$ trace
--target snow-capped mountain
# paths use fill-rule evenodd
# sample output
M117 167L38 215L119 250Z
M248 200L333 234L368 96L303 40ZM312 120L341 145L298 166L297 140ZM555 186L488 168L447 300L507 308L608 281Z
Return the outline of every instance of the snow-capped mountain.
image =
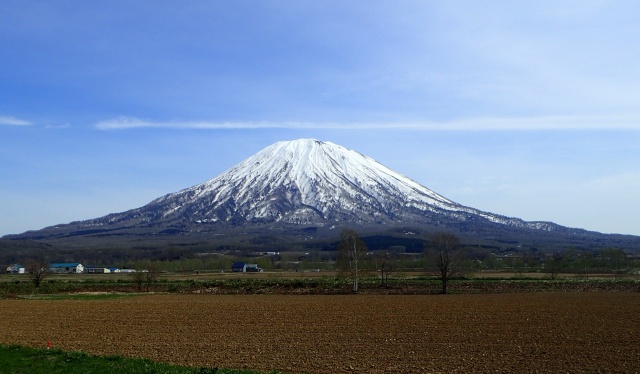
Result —
M275 223L325 226L338 224L369 225L400 225L448 222L484 221L515 227L552 230L560 226L542 222L528 222L481 211L455 203L406 177L357 152L332 143L310 139L276 142L215 178L198 185L159 198L140 208L79 223L81 228L131 227L161 224L163 228L170 227L191 231L213 224L242 225L256 223Z
M335 144L311 139L277 142L214 178L198 185L158 198L142 207L89 220L72 222L2 238L5 244L12 240L23 241L26 247L43 247L96 249L119 248L160 248L173 245L200 248L205 251L213 250L271 248L301 248L307 246L323 246L335 240L337 230L348 226L374 238L386 238L378 245L420 245L405 242L415 235L416 239L436 230L457 233L470 242L501 248L592 248L616 247L640 250L640 237L605 234L565 227L548 222L529 222L482 211L456 203L363 155Z
M143 207L94 219L63 224L2 238L10 240L30 240L43 245L55 245L66 248L111 248L161 246L170 243L218 248L233 245L248 248L264 245L303 245L308 240L324 242L335 240L336 229L349 227L374 236L405 238L416 233L424 235L434 230L444 230L457 233L476 243L492 243L497 246L558 247L573 247L590 248L609 247L640 248L639 237L604 234L560 226L549 222L529 222L482 211L456 203L363 155L335 144L311 139L277 142L214 178L198 185L155 199Z

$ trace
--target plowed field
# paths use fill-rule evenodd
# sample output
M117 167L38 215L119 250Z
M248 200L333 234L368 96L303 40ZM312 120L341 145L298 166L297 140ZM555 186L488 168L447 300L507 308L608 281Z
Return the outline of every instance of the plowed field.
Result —
M640 293L535 293L531 294L390 296L378 295L306 296L262 295L240 296L186 295L156 295L106 300L0 300L0 343L44 347L49 340L54 348L83 351L95 354L118 354L186 365L320 373L345 372L375 373L440 372L640 372Z

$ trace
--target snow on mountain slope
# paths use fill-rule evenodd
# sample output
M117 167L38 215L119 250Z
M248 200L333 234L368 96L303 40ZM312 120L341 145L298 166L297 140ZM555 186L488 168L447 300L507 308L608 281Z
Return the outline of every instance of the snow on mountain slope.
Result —
M505 225L547 230L551 230L557 225L541 222L528 222L476 210L456 203L436 193L408 178L359 153L329 142L323 142L313 139L302 139L275 143L207 182L159 198L141 208L104 217L93 222L98 225L118 223L136 224L160 222L179 222L183 225L225 222L235 224L270 222L313 225L328 225L338 222L347 222L355 224L408 224L438 221L439 217L461 222L480 219Z
M263 219L269 220L302 221L312 217L332 220L339 214L358 216L394 216L393 210L399 198L406 205L422 205L427 204L440 207L452 206L454 203L407 178L358 153L333 144L312 139L305 139L273 144L214 179L204 183L154 201L159 204L169 202L164 214L169 215L194 201L204 199L210 203L195 212L213 220L228 219L238 212L248 220ZM233 206L233 211L216 212L217 208Z

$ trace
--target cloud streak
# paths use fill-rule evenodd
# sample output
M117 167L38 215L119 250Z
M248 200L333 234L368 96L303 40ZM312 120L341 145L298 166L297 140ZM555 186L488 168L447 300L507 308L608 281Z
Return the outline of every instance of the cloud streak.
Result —
M401 122L364 122L360 123L352 122L305 122L285 121L281 122L263 121L233 122L183 121L171 121L165 122L151 121L128 117L124 117L98 122L94 127L99 130L156 129L174 129L178 130L201 129L215 130L230 129L246 130L265 129L287 129L304 130L308 129L345 130L386 130L429 131L525 131L548 130L640 130L640 116L555 116L465 119L439 122L431 121Z
M17 126L28 126L32 125L32 123L28 121L9 116L0 116L0 125Z

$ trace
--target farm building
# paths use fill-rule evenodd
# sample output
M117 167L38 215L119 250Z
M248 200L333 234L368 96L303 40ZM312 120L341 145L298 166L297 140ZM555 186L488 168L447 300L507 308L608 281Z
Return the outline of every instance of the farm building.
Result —
M104 274L111 273L111 270L107 268L101 267L90 267L88 266L84 268L84 272L90 274Z
M234 262L232 265L232 272L246 272L247 267L247 263L245 262Z
M259 265L255 264L249 264L245 262L234 262L232 266L232 272L261 272L264 270L261 268L257 266Z
M26 273L26 270L24 266L20 264L13 264L15 265L8 266L6 270L7 273L10 274L22 274Z
M246 268L246 272L263 272L263 269L259 267L258 268L258 264L247 264Z
M49 266L51 272L56 273L83 273L84 269L83 265L79 263L51 263Z

